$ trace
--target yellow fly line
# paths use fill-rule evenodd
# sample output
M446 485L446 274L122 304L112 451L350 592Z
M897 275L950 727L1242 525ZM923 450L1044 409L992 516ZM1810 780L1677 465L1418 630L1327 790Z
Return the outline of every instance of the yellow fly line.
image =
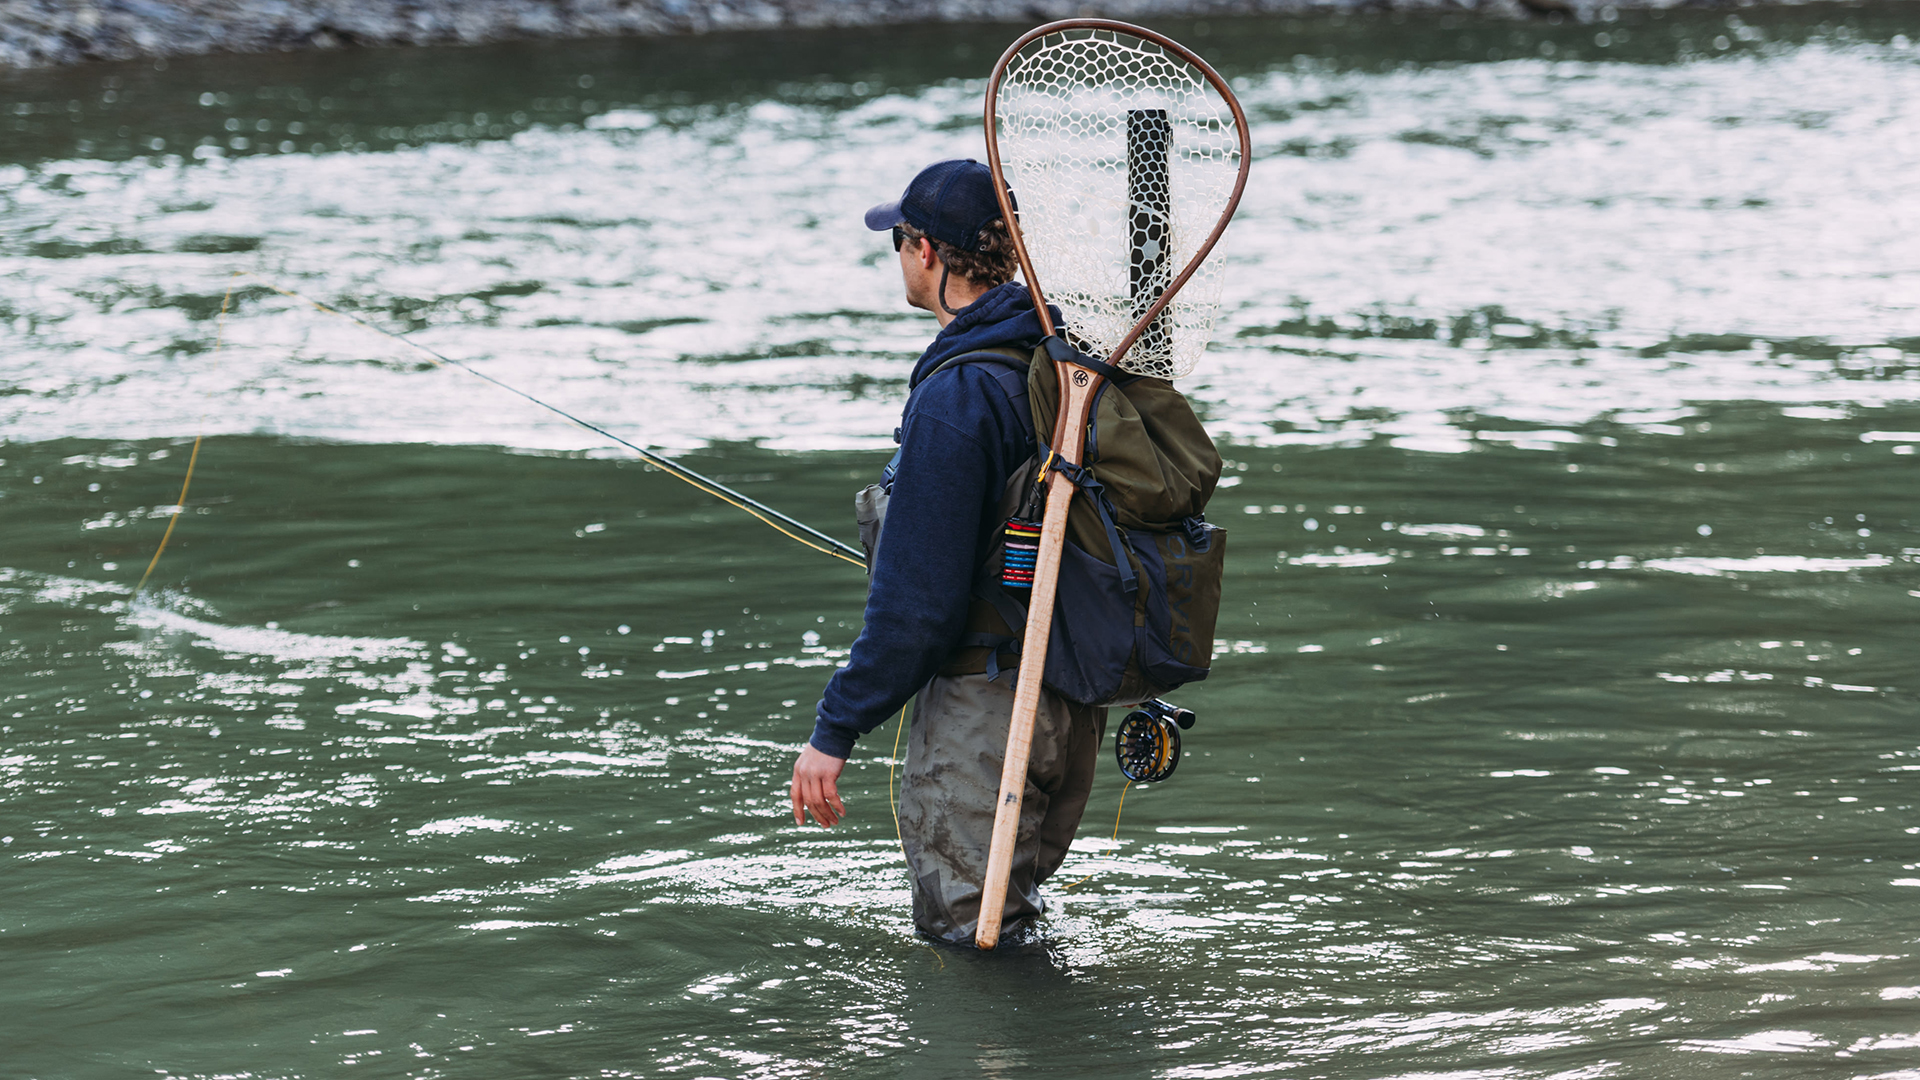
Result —
M261 279L266 287L284 296L306 303L321 312L343 319L416 350L437 366L454 368L479 378L558 415L579 427L628 448L678 479L743 511L805 546L864 568L865 562L854 555L849 547L691 470L499 380L416 342L269 281ZM796 528L812 536L802 536Z
M1115 818L1111 839L1117 846L1117 840L1121 814L1124 809L1124 801L1133 781L1128 779L1121 792ZM1096 870L1062 888L1063 892L1071 890L1091 879L1100 872Z
M437 367L458 369L554 413L581 428L623 446L675 478L746 513L798 543L864 569L865 563L853 548L666 457L649 450L522 391L502 381L407 338L246 271L234 271L232 278L253 277L274 292L305 304L322 313L345 320L418 351ZM166 530L135 591L136 598L145 587L169 541L184 505L204 435L204 413L200 433L196 435L181 492ZM214 352L216 371L224 338L224 331L233 292L231 281L222 302Z
M253 277L272 291L415 349L437 367L457 369L558 414L577 426L627 448L674 477L746 513L804 546L864 568L864 560L854 557L851 548L687 468L534 397L510 385L404 337L246 271L234 271L231 278ZM204 413L189 458L183 484L166 529L133 595L140 596L167 546L184 508L204 436L205 418ZM889 760L888 793L898 840L905 855L895 794L894 771L907 714L904 706L897 721L894 751ZM213 354L217 372L233 290L231 279L222 302ZM1071 889L1094 876L1090 874L1064 888ZM1117 840L1120 816L1117 811L1113 836ZM1124 809L1124 799L1131 782L1121 792L1120 809Z
M204 437L206 415L203 411L192 447L180 494L174 505L163 535L133 594L136 601L143 591L169 541L180 516L184 513L187 496ZM233 291L233 280L243 274L237 270L230 278L222 303L216 333L216 343L213 351L214 371L218 370L220 354L224 344L224 331Z
M898 759L900 742L905 725L905 720L908 706L902 706L896 725L896 737L893 750L889 760L888 790L890 806L896 830L896 838L901 848L903 859L907 859L899 817L898 804L895 794L895 770Z

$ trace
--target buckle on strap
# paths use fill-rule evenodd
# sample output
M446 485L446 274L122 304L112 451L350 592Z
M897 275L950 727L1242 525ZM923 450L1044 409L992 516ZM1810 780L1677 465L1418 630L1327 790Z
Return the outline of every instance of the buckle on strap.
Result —
M1128 597L1137 592L1137 581L1127 547L1120 537L1111 506L1104 493L1104 487L1093 475L1089 468L1060 461L1052 461L1051 469L1060 473L1076 486L1089 500L1101 520L1122 585Z
M994 681L1004 672L1017 669L1017 663L1011 668L1002 668L999 662L1000 653L1004 651L1018 657L1021 650L1021 641L1018 637L981 632L964 634L957 643L958 648L986 648L985 671L990 681Z
M1049 359L1057 363L1070 363L1094 371L1107 380L1125 379L1128 374L1118 367L1079 351L1058 335L1045 338L1042 343Z

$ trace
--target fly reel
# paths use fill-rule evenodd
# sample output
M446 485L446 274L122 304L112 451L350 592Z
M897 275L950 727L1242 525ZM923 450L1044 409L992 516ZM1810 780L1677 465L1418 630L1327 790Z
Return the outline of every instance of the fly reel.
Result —
M1120 770L1129 780L1137 782L1156 782L1169 778L1177 766L1181 751L1180 730L1192 728L1196 720L1195 712L1152 698L1125 716L1116 733L1115 753Z

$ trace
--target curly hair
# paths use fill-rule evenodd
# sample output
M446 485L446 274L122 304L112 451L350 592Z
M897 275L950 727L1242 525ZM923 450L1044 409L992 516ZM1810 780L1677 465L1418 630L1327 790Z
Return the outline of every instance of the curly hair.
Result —
M1011 280L1020 270L1012 239L1003 218L994 218L979 234L979 247L972 251L962 250L937 239L932 239L911 226L903 223L900 227L903 234L912 241L931 239L936 253L949 270L974 285L983 288L991 288Z

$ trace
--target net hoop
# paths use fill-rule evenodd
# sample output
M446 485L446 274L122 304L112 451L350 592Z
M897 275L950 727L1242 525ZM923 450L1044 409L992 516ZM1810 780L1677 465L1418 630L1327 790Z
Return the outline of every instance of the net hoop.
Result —
M1236 177L1218 219L1202 243L1151 305L1143 312L1105 358L1108 364L1120 367L1128 352L1202 266L1224 233L1244 193L1253 156L1246 114L1228 84L1206 61L1171 38L1140 26L1115 20L1080 18L1051 22L1029 30L1008 47L993 68L986 94L984 116L986 152L1000 206L1025 280L1044 331L1049 335L1058 334L1021 228L1001 156L997 118L1002 82L1009 68L1029 45L1046 37L1080 31L1104 31L1132 36L1155 46L1198 73L1222 99L1232 115L1239 156Z

